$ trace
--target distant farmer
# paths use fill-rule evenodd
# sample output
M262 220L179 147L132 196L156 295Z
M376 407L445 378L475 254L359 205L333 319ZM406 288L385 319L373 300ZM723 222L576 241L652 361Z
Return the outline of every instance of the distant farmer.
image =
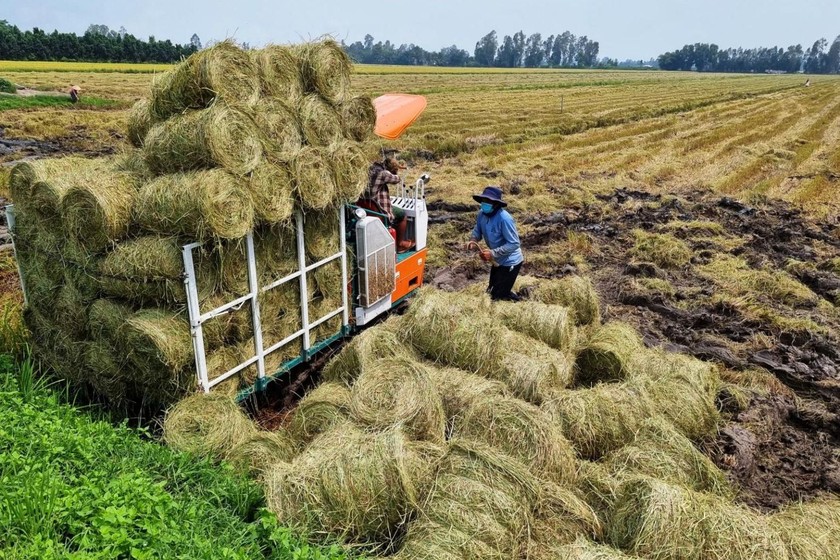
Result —
M397 248L398 252L404 252L410 249L413 244L410 240L406 240L407 221L403 209L392 205L390 197L389 184L400 184L402 180L397 173L402 169L406 168L393 157L388 157L380 162L374 162L369 169L369 182L362 199L372 202L382 213L387 215L391 226L395 228Z
M811 83L811 81L809 77L805 82L804 87L810 87Z
M80 99L81 88L75 85L70 88L69 93L71 100L73 103L77 103Z
M481 194L472 196L481 206L476 225L472 232L467 248L477 250L483 261L492 263L487 291L493 300L506 300L517 301L521 298L512 290L524 260L519 237L513 218L505 209L507 205L502 199L502 190L496 186L487 186ZM489 249L481 249L478 243L481 239L485 241Z

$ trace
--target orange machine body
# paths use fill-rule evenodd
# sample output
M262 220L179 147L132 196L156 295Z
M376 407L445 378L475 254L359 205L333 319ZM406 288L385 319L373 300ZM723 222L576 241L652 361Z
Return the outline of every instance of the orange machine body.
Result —
M396 286L391 299L392 303L396 303L423 285L425 266L428 249L424 249L411 253L396 264L395 274Z

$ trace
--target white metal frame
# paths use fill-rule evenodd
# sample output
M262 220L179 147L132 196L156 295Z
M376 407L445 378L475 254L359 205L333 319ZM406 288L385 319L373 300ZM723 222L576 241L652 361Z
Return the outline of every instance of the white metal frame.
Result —
M14 205L12 204L5 207L8 231L12 234L12 242L15 260L24 300L24 304L28 306L28 297L25 282L17 252L16 237L15 227L16 221L16 217Z
M310 265L306 264L303 215L298 211L295 216L298 263L298 271L263 286L259 285L256 267L253 232L245 237L249 293L206 313L201 314L193 255L194 250L201 247L201 243L193 243L182 247L189 317L199 386L206 392L250 366L257 364L258 384L267 377L264 358L302 336L303 360L308 359L312 345L311 330L341 314L344 328L349 325L349 300L346 288L348 279L347 268L345 225L345 213L343 207L338 210L340 245L339 252ZM211 380L207 368L206 351L203 332L203 324L216 317L238 309L249 301L251 305L255 355L237 366ZM268 348L264 348L258 295L298 279L301 297L301 329ZM341 260L342 278L342 306L310 323L308 296L308 274L317 269L339 259Z

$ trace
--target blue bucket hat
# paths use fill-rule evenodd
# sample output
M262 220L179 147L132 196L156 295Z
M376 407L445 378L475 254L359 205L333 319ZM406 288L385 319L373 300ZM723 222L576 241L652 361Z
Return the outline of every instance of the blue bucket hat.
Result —
M487 186L480 195L473 195L473 199L478 202L489 202L498 204L503 207L508 206L502 199L502 189L497 186Z

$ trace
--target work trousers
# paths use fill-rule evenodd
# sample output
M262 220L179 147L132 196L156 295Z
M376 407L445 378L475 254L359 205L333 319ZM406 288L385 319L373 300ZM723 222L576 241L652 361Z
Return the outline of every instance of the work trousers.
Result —
M490 274L489 283L487 291L493 300L508 300L517 301L521 298L511 292L520 271L522 263L512 266L492 266Z

